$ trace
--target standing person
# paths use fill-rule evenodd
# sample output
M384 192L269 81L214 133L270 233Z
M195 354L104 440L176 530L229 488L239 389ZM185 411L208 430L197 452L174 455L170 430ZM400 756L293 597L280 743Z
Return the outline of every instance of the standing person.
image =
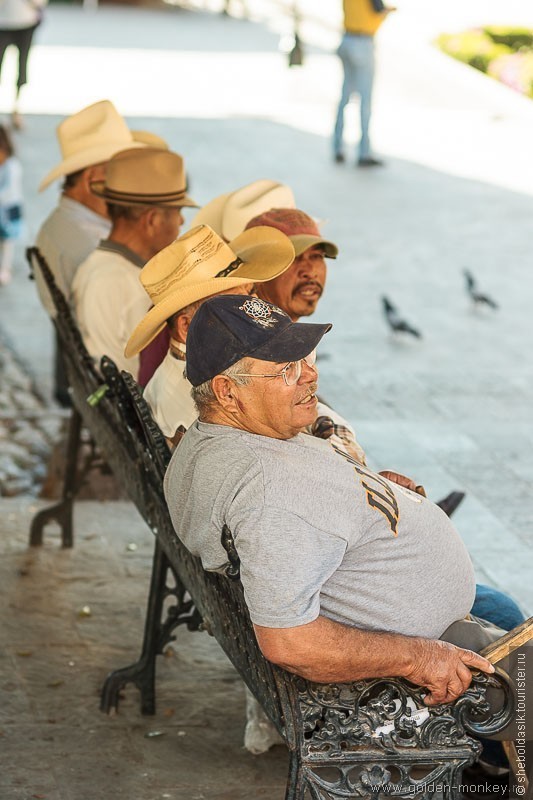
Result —
M15 156L13 146L8 131L4 126L0 126L0 285L6 285L11 279L11 274L15 240L20 237L22 222L22 169L19 161Z
M27 82L27 62L34 34L42 19L43 8L47 4L47 0L3 0L0 4L0 71L5 51L9 45L14 45L18 51L18 72L15 99L12 114L13 127L21 130L22 122L18 107L18 102L21 89Z
M344 163L345 159L343 147L344 111L351 98L352 94L357 93L360 99L360 117L361 135L357 163L359 167L381 166L383 162L372 155L369 136L369 127L371 112L371 103L375 69L374 52L374 36L386 17L394 8L384 6L382 0L343 0L344 20L344 34L337 52L342 62L344 77L333 137L334 158L337 163Z

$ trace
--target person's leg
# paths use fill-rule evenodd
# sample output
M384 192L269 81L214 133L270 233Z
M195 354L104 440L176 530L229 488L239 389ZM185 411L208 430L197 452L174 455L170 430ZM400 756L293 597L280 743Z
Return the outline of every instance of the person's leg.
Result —
M14 241L9 239L0 239L0 285L5 285L10 282L12 273L12 268L14 249Z
M359 162L370 158L371 152L369 132L372 104L372 96L375 68L373 37L356 37L356 67L354 71L355 81L355 88L360 98L360 115L361 137L359 145Z
M12 32L8 30L0 30L0 76L4 57L6 49L11 43Z
M513 599L499 590L479 583L476 587L476 592L475 601L471 611L473 615L485 620L507 631L511 630L525 621L525 617L521 610Z
M344 160L343 155L344 114L346 106L349 102L353 90L354 78L353 72L354 70L349 56L350 46L350 42L348 37L345 35L337 52L342 63L343 69L343 82L334 129L333 144L334 155L337 160Z
M33 37L37 26L32 27L16 31L16 36L14 42L18 50L18 74L16 88L15 100L12 115L13 126L18 129L22 126L22 122L18 106L21 88L27 83L27 67L28 59Z

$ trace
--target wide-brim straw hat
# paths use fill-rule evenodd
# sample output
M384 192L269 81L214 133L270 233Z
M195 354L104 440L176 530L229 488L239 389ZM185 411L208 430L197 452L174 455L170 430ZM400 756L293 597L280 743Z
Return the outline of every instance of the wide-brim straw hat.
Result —
M202 224L209 225L216 233L228 242L243 232L249 220L258 215L275 207L295 207L295 201L293 191L286 185L269 179L260 179L234 191L220 195L201 208L191 222L191 227Z
M156 134L149 131L141 130L131 130L132 137L135 142L140 142L145 145L153 148L169 150L169 146L165 139Z
M172 315L194 302L246 283L257 283L271 280L286 270L294 260L294 249L288 237L273 228L259 227L241 234L229 243L225 243L209 226L203 225L192 229L150 259L140 273L140 280L152 301L153 306L134 330L125 348L126 358L136 355L154 339Z
M62 121L58 126L56 131L62 157L62 161L49 172L39 185L40 192L57 179L101 163L105 163L117 153L128 148L142 148L146 145L140 141L135 141L123 118L109 100L103 100L85 108Z
M182 156L167 150L145 147L141 149L129 149L116 154L108 163L105 180L90 182L93 193L111 203L119 205L151 205L167 207L197 207L196 203L186 194L186 177Z

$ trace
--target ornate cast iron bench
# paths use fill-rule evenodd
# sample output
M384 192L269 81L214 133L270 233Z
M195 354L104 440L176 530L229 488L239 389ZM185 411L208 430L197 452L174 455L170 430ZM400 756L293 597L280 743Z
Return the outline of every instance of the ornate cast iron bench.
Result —
M345 684L314 684L277 668L263 657L256 642L239 579L239 563L229 530L225 529L220 536L229 556L225 575L205 572L199 560L191 555L175 536L163 496L162 479L171 454L134 380L104 357L99 374L87 353L69 309L48 268L35 248L27 252L30 263L41 269L58 311L55 324L64 349L74 407L71 424L65 493L59 506L40 512L33 521L30 544L41 544L43 527L54 518L63 529L62 546L72 546L72 508L78 479L75 475L76 446L83 423L155 535L155 546L142 652L137 663L110 673L100 698L103 712L118 708L120 690L131 681L140 689L142 714L155 712L155 661L182 623L192 630L205 630L215 637L282 736L291 755L285 800L339 800L348 798L419 797L424 799L446 793L458 799L462 768L473 761L482 748L476 738L503 729L513 713L509 687L501 677L475 674L470 689L454 703L430 709L426 719L418 726L412 714L412 707L424 708L420 689L399 678L366 680ZM488 685L500 687L503 705L499 713L489 717L485 694ZM164 606L169 596L174 600L165 613Z

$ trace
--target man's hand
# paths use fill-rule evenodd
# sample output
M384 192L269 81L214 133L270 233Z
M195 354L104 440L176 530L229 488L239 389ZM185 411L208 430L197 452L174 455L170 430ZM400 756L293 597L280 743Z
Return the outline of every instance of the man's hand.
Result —
M387 470L378 473L385 478L425 497L426 495L424 487L420 485L416 485L412 479L399 473Z
M455 700L469 687L472 678L471 669L492 673L495 669L486 659L473 652L439 640L352 628L320 616L315 621L297 627L277 629L254 625L257 641L266 658L276 664L307 679L321 683L346 682L369 678L403 677L415 684L427 689L426 705L435 705Z
M483 657L472 651L463 649L449 643L438 640L418 639L413 650L413 656L414 662L412 668L403 673L403 677L416 684L428 688L428 693L423 701L429 706L451 702L464 693L471 683L473 669L490 673L494 672L494 667Z

